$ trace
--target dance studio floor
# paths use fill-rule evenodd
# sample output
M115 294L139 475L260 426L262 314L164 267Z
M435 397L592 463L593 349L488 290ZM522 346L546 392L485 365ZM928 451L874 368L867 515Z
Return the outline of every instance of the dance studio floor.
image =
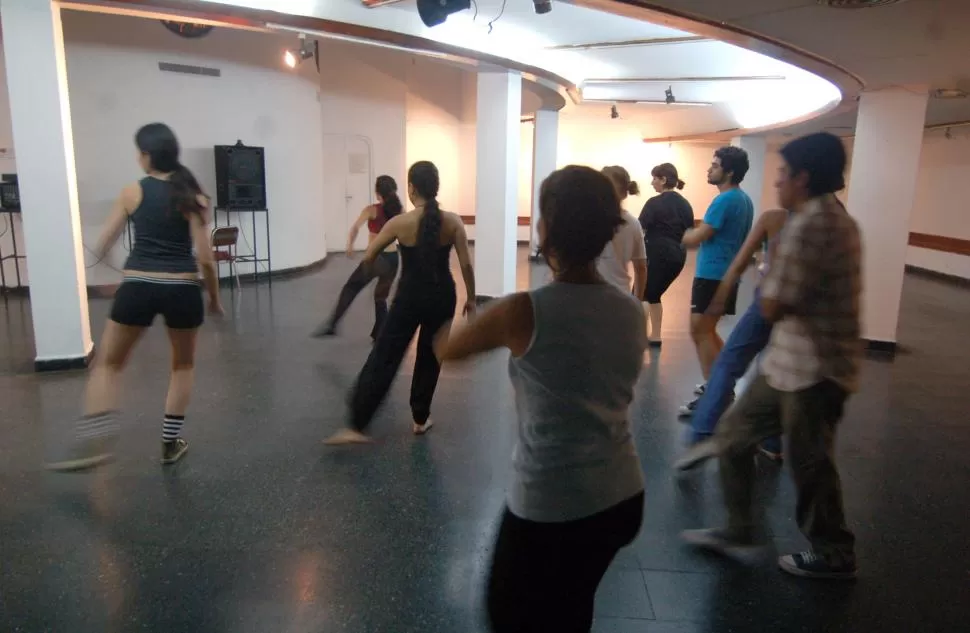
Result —
M0 307L0 631L85 633L135 631L236 633L474 633L486 631L482 617L482 585L509 467L513 413L503 354L444 371L434 406L435 431L423 439L411 437L407 398L410 368L406 365L373 429L378 444L370 448L327 450L319 443L344 420L344 394L368 351L373 306L366 294L353 306L339 340L317 341L306 336L330 308L354 263L337 255L318 273L265 286L244 286L230 316L208 325L201 338L195 399L184 432L192 447L183 462L168 470L157 464L168 355L163 330L149 332L125 377L125 426L118 463L91 475L51 475L39 469L46 452L57 447L77 410L85 374L38 375L31 372L29 307L16 297ZM647 354L633 412L635 432L647 480L647 509L642 535L618 558L602 584L597 601L596 633L965 632L970 611L970 387L970 290L912 276L907 277L899 335L905 350L894 363L867 361L861 393L851 401L838 447L848 513L857 535L861 577L851 585L821 584L785 577L769 563L749 570L683 548L676 537L681 529L714 525L722 518L716 463L681 479L670 472L682 429L674 414L700 380L687 330L690 269L668 293L664 348ZM788 473L764 467L760 490L775 545L783 552L803 545L793 520L793 492ZM99 333L110 304L99 299L91 302L93 326ZM531 279L544 281L548 270L536 265ZM531 277L522 252L520 284Z

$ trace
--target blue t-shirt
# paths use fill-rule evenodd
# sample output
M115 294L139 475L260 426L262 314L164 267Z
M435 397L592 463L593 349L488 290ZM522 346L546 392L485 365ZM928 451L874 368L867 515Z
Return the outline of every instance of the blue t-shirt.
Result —
M712 202L702 221L716 230L714 236L701 244L697 255L695 276L702 279L719 280L723 278L743 244L752 226L754 211L752 200L745 192L738 188L733 188L718 195Z

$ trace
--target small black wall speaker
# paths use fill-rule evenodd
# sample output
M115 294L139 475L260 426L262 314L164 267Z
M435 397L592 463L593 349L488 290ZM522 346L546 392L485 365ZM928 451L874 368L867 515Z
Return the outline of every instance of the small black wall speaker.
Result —
M264 148L246 146L240 141L234 146L215 146L216 195L217 207L222 209L266 211L267 206L265 180Z

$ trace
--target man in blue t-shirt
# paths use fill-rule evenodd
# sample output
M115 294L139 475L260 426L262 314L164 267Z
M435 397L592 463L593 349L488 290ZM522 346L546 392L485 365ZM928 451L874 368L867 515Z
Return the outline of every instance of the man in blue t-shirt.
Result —
M705 382L709 376L711 368L724 343L715 330L720 317L706 314L708 307L729 267L740 250L753 223L754 210L752 199L739 187L749 168L748 154L740 147L728 146L716 150L708 175L708 183L718 187L720 192L710 205L700 225L684 234L683 244L688 247L699 247L691 300L691 330ZM735 286L724 306L724 314L735 315L738 286ZM682 408L682 415L691 415L697 399ZM698 393L703 393L704 385L698 388Z

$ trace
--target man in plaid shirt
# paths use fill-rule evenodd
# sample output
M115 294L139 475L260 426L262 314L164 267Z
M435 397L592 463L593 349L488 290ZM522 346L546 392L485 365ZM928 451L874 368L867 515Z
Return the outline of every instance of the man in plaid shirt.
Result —
M789 455L797 490L797 521L813 549L779 558L780 568L797 576L820 578L855 578L854 535L846 528L839 476L833 457L836 428L848 395L856 390L862 348L860 336L861 250L859 229L833 193L844 188L845 150L840 140L831 134L821 133L795 139L780 150L784 160L777 183L781 205L795 211L781 235L775 259L761 287L761 310L766 319L776 323L757 378L722 419L715 440L719 446L722 484L729 517L728 528L684 532L686 542L736 556L759 545L752 509L754 458L758 443L782 430L788 436Z

